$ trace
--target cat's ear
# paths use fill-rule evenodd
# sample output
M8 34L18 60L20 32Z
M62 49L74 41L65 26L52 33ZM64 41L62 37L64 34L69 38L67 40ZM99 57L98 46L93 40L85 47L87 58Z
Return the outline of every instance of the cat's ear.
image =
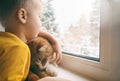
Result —
M43 46L37 50L40 52L45 52L46 51L48 46L46 45Z

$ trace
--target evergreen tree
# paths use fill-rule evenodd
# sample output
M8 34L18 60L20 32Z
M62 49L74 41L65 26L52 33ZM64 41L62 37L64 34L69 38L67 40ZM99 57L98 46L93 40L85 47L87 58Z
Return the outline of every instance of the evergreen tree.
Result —
M42 25L43 30L45 30L49 32L50 33L54 34L58 33L58 32L57 28L58 24L56 24L55 20L56 18L55 17L53 8L51 2L53 1L51 0L45 0L43 3L44 10L43 11L43 15L41 19Z

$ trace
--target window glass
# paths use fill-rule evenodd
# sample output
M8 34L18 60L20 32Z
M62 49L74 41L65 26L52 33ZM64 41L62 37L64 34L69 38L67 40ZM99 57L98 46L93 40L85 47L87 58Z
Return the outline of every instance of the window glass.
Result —
M99 58L100 44L100 0L44 0L43 5L44 7L42 19L41 18L42 24L42 29L45 31L47 31L54 35L59 41L61 43L62 49L64 52L77 56L83 56L88 57Z

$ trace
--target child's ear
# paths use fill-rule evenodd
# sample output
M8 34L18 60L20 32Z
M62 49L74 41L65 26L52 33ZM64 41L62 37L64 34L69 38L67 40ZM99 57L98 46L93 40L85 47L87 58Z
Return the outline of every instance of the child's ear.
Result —
M20 8L18 11L18 18L20 22L24 24L25 22L26 24L27 18L27 12L24 8Z

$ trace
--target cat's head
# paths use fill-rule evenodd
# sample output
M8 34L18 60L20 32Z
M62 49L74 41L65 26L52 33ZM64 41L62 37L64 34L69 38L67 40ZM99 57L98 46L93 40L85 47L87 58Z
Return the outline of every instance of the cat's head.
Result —
M54 52L52 47L49 42L45 39L41 37L36 37L38 38L35 38L28 43L29 49L30 47L31 57L31 64L35 66L35 65L39 66L37 67L41 69L46 67L46 65L52 57L53 56L53 52Z

